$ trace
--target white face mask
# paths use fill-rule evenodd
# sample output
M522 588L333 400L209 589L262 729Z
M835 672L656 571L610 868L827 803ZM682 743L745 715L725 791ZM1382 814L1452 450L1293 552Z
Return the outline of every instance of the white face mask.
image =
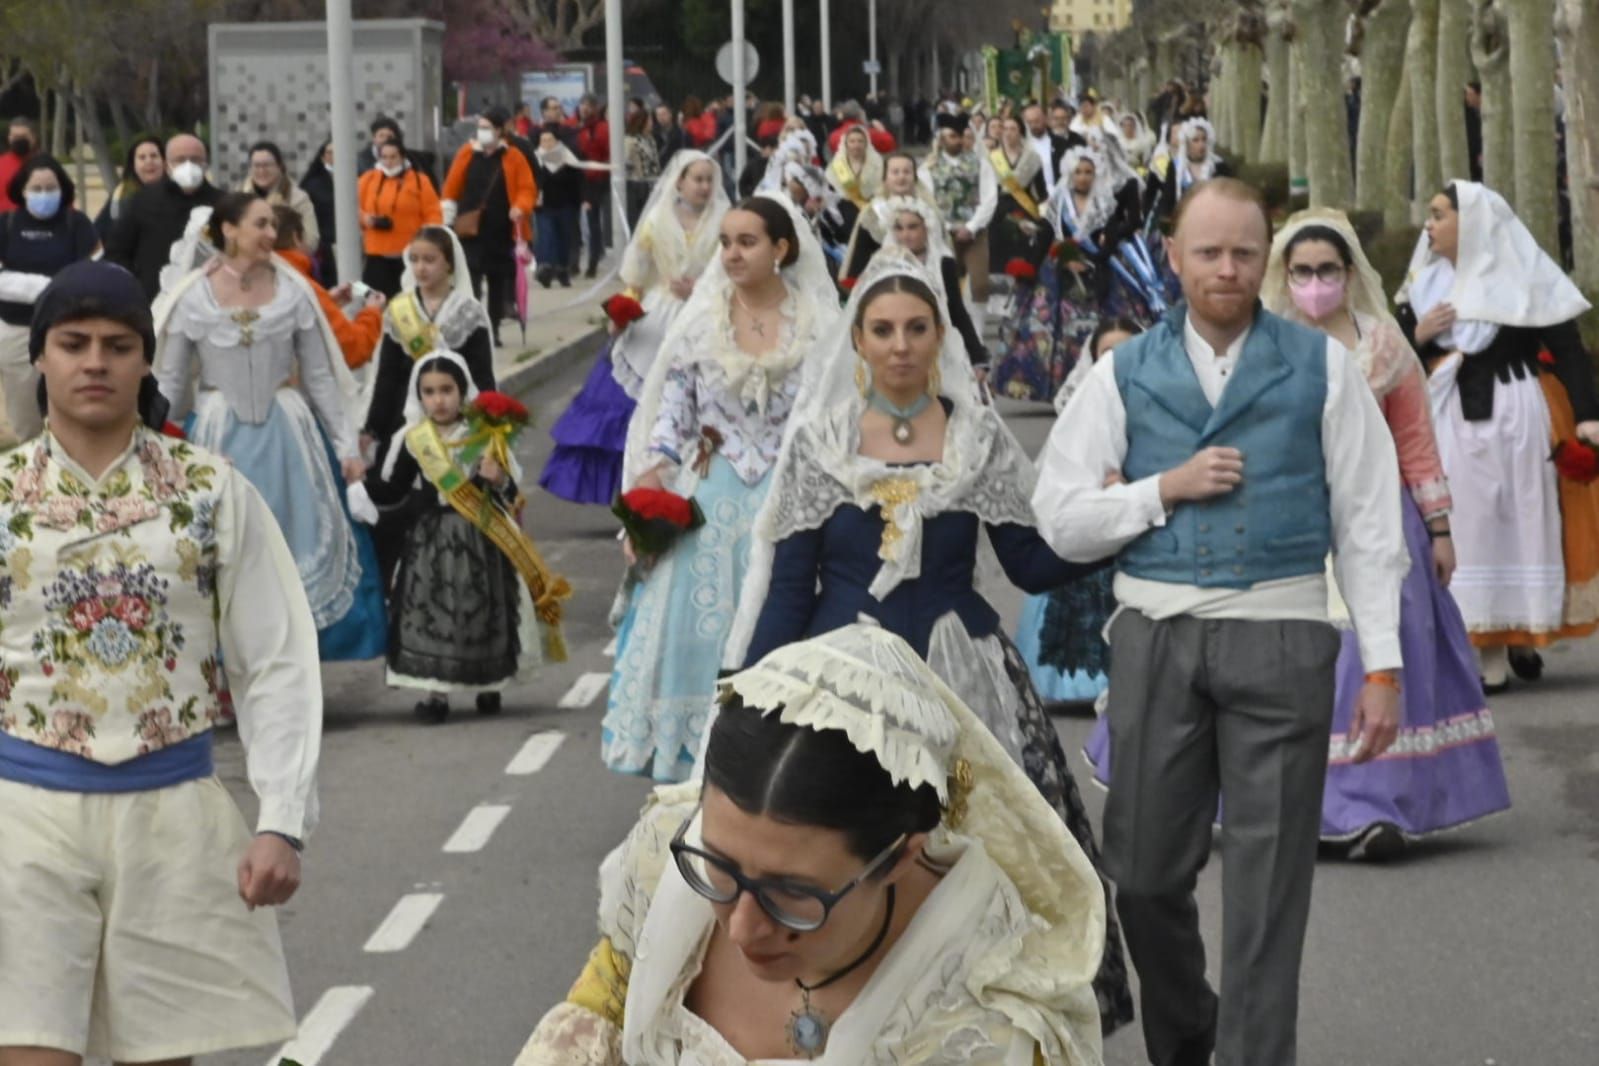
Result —
M380 164L378 168L385 175L392 178L400 176L405 171L405 166L403 163L394 165Z
M175 183L185 192L194 192L204 183L205 177L204 171L200 164L186 160L172 169L172 177Z
M479 128L476 135L477 143L482 147L486 149L494 146L497 140L497 134L491 129Z

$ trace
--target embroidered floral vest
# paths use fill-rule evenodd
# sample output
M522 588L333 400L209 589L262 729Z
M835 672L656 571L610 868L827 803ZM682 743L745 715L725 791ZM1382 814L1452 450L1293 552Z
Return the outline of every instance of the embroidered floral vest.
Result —
M94 487L53 459L49 434L0 455L0 730L28 742L114 766L209 730L218 717L216 512L223 461L189 444L139 429L131 452Z
M943 151L939 151L929 166L936 204L941 214L951 228L967 223L976 212L980 194L980 157L974 152L965 152L953 158Z

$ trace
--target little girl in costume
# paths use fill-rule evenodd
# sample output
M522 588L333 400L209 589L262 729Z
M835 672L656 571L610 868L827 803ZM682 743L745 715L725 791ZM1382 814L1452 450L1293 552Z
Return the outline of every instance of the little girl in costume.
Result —
M453 352L438 350L417 360L412 372L403 428L389 441L381 465L350 491L352 512L365 521L376 521L379 507L403 529L398 568L390 588L391 603L387 683L429 693L416 707L417 716L430 723L442 722L449 714L448 693L476 690L476 710L487 715L499 712L502 692L514 680L524 680L544 657L565 658L559 631L560 600L570 592L564 581L549 574L514 518L519 470L496 460L493 447L477 452L468 438L476 435L463 410L479 396L464 358Z

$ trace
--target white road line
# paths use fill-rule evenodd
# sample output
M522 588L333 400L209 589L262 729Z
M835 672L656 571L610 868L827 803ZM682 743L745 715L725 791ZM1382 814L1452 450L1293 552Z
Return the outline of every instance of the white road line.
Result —
M286 1057L305 1066L317 1066L341 1033L373 996L374 988L367 986L337 986L328 989L301 1022L296 1038L283 1046L268 1062L265 1066L275 1066Z
M565 739L565 734L555 731L536 733L529 737L522 747L505 768L505 774L520 776L530 775L539 771L548 763Z
M596 699L609 682L610 673L585 673L579 677L558 703L558 707L569 709L586 707Z
M442 848L445 853L470 853L482 850L498 827L512 810L510 805L482 804L472 809Z
M604 655L609 658L615 658L617 651L618 638L613 637L606 646L603 651Z
M364 951L370 953L389 953L401 951L408 947L445 898L443 892L410 893L401 897L388 915L365 944Z

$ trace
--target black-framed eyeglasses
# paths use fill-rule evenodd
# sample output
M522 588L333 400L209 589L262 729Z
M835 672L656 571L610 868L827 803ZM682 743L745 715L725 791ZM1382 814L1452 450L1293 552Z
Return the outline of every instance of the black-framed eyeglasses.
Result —
M1289 268L1288 275L1291 283L1297 286L1307 285L1313 280L1319 280L1325 283L1332 283L1343 279L1347 271L1343 264L1335 262L1328 262L1316 267L1301 264Z
M745 875L731 862L683 843L688 829L700 812L697 807L675 834L669 847L680 873L693 890L713 903L733 904L743 892L751 892L761 909L774 921L795 932L812 932L824 925L831 912L847 895L881 868L901 849L908 837L903 833L868 863L856 877L833 893L780 878L752 878Z

